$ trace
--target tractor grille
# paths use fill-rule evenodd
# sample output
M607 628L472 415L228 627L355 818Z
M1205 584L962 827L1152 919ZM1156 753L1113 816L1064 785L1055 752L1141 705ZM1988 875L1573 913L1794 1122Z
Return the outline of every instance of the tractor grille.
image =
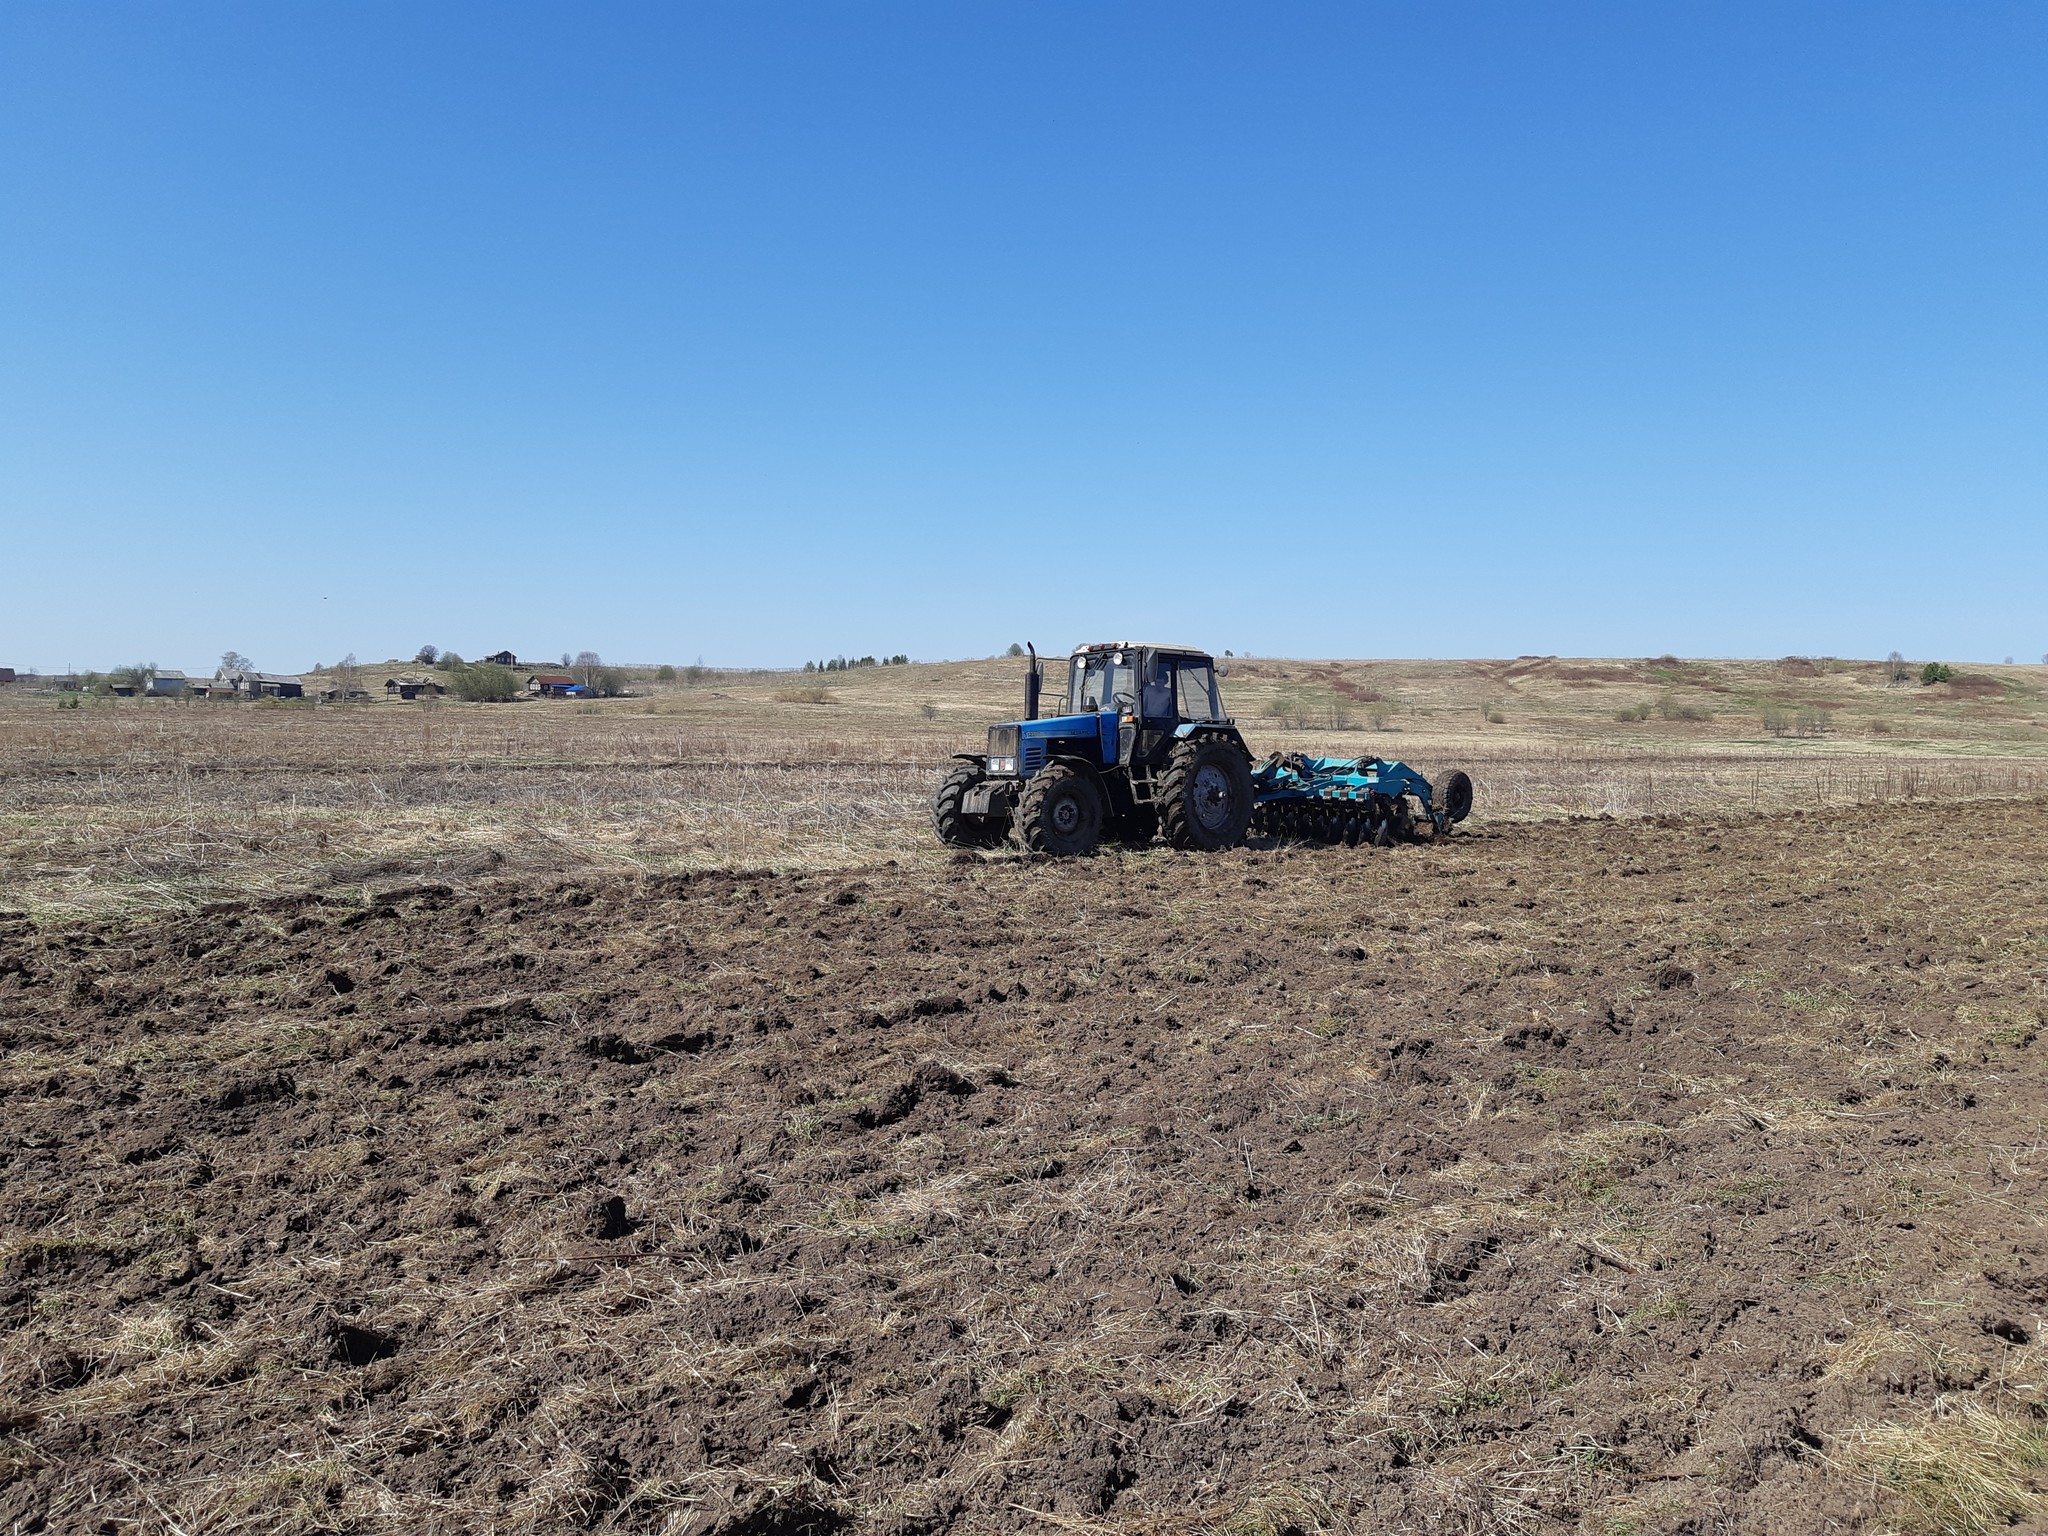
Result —
M1024 742L1018 771L1021 777L1028 778L1045 765L1047 758L1047 743L1045 738L1035 736Z
M1020 728L1015 724L992 726L988 734L988 771L996 775L1026 775L1032 770L1019 762Z

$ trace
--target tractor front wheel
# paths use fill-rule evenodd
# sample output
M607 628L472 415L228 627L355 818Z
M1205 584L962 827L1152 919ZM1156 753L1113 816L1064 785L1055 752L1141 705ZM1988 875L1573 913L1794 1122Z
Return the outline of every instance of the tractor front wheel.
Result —
M1184 850L1217 851L1244 843L1254 804L1247 755L1231 741L1213 739L1181 741L1174 748L1155 795L1162 835L1170 845Z
M1026 851L1076 857L1093 852L1101 839L1104 815L1103 795L1093 776L1069 763L1054 762L1037 771L1026 784L1014 820L1018 840Z
M987 777L981 768L973 763L961 763L950 772L937 792L932 807L932 821L935 833L943 844L958 848L991 848L1003 841L1004 829L1000 822L992 823L986 818L965 813L962 809L963 796Z

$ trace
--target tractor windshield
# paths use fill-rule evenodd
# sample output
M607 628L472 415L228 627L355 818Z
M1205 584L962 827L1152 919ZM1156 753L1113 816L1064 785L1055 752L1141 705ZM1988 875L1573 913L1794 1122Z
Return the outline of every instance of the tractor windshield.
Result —
M1109 711L1135 710L1136 676L1132 655L1124 652L1105 652L1076 657L1071 661L1068 713L1075 714Z

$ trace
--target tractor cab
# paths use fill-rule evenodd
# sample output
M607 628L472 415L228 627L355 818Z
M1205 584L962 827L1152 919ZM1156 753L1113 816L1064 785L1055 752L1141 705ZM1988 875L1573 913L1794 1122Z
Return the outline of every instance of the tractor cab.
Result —
M1212 658L1202 653L1161 646L1125 647L1086 646L1076 651L1069 660L1068 715L1107 711L1141 726L1156 728L1224 721Z

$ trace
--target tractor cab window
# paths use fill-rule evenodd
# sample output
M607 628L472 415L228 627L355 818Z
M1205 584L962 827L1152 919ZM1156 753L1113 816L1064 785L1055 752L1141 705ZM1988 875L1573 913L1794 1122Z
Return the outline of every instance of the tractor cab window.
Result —
M1197 663L1183 662L1176 666L1176 702L1180 719L1184 721L1215 721L1223 718L1216 695L1213 668L1208 662Z
M1143 682L1141 717L1144 721L1163 725L1172 724L1176 720L1174 697L1174 672L1171 662L1162 657L1154 656L1149 658Z
M1068 713L1075 714L1109 711L1133 711L1136 707L1137 678L1132 656L1124 652L1108 652L1076 657L1071 663Z

